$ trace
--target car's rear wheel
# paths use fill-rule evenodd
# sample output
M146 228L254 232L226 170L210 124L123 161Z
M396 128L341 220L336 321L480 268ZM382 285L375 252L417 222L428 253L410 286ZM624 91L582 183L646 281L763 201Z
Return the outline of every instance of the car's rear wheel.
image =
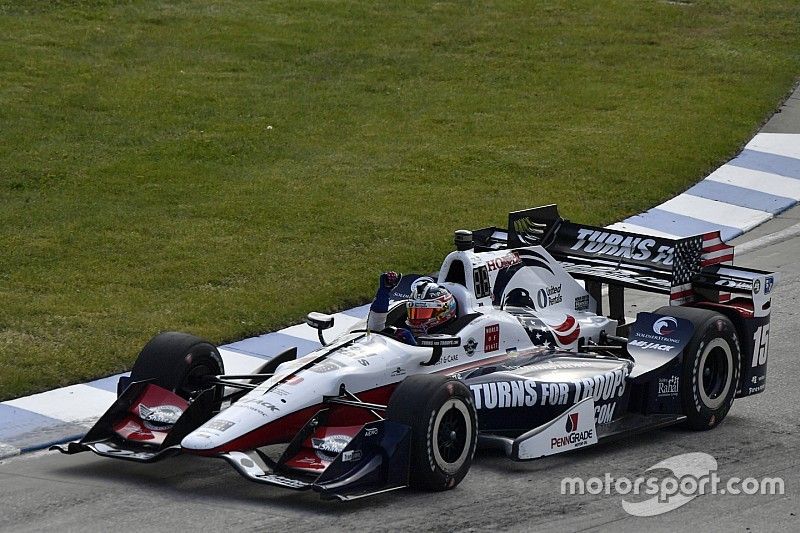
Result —
M683 353L683 361L681 374L680 393L683 411L687 418L687 424L691 429L704 430L713 428L725 418L731 407L737 390L741 363L740 347L735 327L727 317L711 310L679 307L666 307L656 311L660 314L666 314L691 321L694 326L694 333Z
M411 466L410 479L412 486L438 491L454 488L467 475L477 446L477 414L468 388L461 382L455 379L436 375L417 375L406 378L397 388L390 399L386 414L387 419L407 425L411 428Z
M144 347L137 358L131 371L131 381L152 380L153 384L173 392L187 400L191 400L209 386L205 382L206 376L216 376L224 373L223 361L216 347L212 344L196 336L178 332L166 332L155 336ZM221 395L221 387L216 387L215 394L217 401Z

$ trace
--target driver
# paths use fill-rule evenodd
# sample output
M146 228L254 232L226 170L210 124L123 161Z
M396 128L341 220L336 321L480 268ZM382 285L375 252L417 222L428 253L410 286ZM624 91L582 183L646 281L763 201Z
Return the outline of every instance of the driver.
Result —
M430 277L422 277L412 282L410 299L406 303L407 318L405 322L408 328L397 328L394 334L397 339L408 344L416 345L415 335L435 333L457 317L457 304L455 298L449 290L439 285ZM368 329L382 332L386 327L386 320L388 312L390 291L397 286L401 278L401 274L392 271L381 274L379 286L371 306L368 321Z

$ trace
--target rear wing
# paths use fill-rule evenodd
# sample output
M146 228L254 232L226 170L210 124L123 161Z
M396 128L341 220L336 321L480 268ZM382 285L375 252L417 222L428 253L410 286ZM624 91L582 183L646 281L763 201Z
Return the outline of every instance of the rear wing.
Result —
M754 301L766 295L757 285L773 285L775 274L731 266L734 256L734 248L721 240L719 231L676 239L633 233L573 223L559 216L556 204L509 213L508 229L491 227L473 231L473 238L476 251L511 249L537 245L543 246L573 277L587 281L587 289L596 288L604 282L611 287L629 288L670 295L671 305L680 305L700 300L722 303L731 299L731 293L747 293Z

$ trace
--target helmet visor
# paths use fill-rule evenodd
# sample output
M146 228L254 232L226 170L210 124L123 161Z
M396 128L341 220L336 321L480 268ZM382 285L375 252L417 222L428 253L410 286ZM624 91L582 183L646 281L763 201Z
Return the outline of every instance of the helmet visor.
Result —
M433 317L437 310L437 308L429 307L410 307L407 309L408 315L408 319L410 323L421 323Z

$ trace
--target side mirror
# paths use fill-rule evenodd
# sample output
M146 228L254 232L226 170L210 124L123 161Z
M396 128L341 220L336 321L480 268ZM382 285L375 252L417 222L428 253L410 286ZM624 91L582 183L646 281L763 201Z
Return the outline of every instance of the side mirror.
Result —
M457 347L461 345L461 338L455 336L440 334L430 334L417 337L417 345L424 347L433 347L433 352L431 357L428 361L419 363L423 366L431 366L436 364L440 359L442 355L442 349L446 347Z
M334 316L316 312L309 312L305 320L305 322L311 327L317 330L320 342L323 346L327 345L322 332L333 327L334 323Z

